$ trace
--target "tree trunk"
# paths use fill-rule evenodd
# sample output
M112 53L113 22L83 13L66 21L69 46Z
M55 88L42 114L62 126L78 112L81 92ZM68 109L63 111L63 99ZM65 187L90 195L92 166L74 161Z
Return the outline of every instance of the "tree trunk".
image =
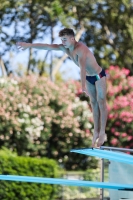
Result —
M52 74L53 70L53 54L51 50L51 57L50 70L50 78L52 82L53 80L53 72ZM51 23L51 45L53 43L54 39L53 25L53 23Z
M1 57L0 58L0 65L2 73L2 77L7 77L7 73L6 68L3 61Z
M45 65L45 63L41 68L39 74L41 77L45 71L44 72ZM45 62L50 51L47 51L47 52L44 58L44 64Z
M27 69L27 75L31 74L30 73L30 68L32 56L32 49L30 47L29 52L29 56Z

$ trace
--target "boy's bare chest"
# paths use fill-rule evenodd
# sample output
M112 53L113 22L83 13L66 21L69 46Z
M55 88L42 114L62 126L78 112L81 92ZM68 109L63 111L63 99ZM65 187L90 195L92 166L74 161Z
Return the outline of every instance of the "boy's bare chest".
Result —
M76 64L78 65L78 54L77 56L76 52L70 52L68 51L67 53L68 55L75 63Z

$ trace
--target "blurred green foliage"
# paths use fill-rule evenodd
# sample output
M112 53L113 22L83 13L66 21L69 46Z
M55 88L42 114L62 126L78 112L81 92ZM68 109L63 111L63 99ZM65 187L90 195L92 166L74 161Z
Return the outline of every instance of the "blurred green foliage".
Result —
M93 52L100 66L107 68L111 65L119 65L121 69L124 66L129 69L131 74L133 74L133 61L132 63L133 47L132 43L133 41L133 0L118 0L120 1L110 0L107 1L103 0L98 1L90 0L84 0L83 2L80 0L73 1L69 0L53 0L49 1L45 0L23 0L19 1L15 0L7 1L9 0L0 0L0 15L1 25L0 29L1 39L1 55L8 72L12 64L8 56L4 57L6 52L14 52L16 55L16 49L15 45L17 41L22 41L33 42L36 40L48 41L53 44L58 36L58 32L63 26L73 28L76 34L81 28L85 27L85 31L80 40L85 43ZM27 72L32 71L41 75L46 74L47 63L50 69L50 74L56 65L53 61L52 57L47 60L45 56L41 60L36 56L37 52L30 49L27 55L28 62L27 63ZM10 27L14 31L8 31Z
M46 158L40 159L41 158L20 157L15 154L12 153L8 150L3 149L5 150L0 151L0 173L4 175L15 175L28 176L45 177L49 177L53 178L58 177L60 176L59 171L61 172L61 170L55 161L51 159L51 160ZM34 199L43 200L49 200L56 199L58 193L59 196L60 191L60 187L55 185L40 184L36 183L31 183L12 181L1 181L0 188L0 199L5 200L24 200L22 199L29 200L36 200Z

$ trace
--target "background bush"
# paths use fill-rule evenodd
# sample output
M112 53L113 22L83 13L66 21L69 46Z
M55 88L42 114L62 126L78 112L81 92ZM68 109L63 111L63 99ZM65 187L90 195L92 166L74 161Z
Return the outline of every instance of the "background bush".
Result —
M73 153L69 153L71 148L77 148L90 147L92 138L93 124L92 115L89 102L89 98L81 95L81 85L79 82L59 83L52 83L49 79L41 77L39 78L35 76L28 76L18 80L0 78L0 147L4 146L15 152L19 155L37 157L46 157L55 159L63 167L68 170L87 169L88 167L97 168L97 161L95 158ZM117 66L110 66L108 70L110 77L107 81L108 88L107 95L107 101L109 113L106 130L107 136L107 141L104 145L131 148L133 147L133 133L132 135L133 123L133 77L129 75L130 71L125 68L121 69Z
M41 159L37 158L23 157L19 157L13 154L12 154L8 151L4 151L0 152L0 174L11 175L34 176L39 177L50 177L52 178L59 177L59 172L60 168L54 160L52 160L45 158ZM19 182L13 181L15 182L9 181L1 181L0 186L0 199L5 200L36 200L34 199L41 200L49 200L56 199L57 195L57 192L60 193L60 187L55 185L42 184L38 183L33 183Z
M110 75L110 79L108 81L108 92L107 97L109 114L108 117L108 121L106 131L108 139L107 140L106 145L113 146L128 148L133 148L133 131L132 133L133 127L133 76L130 76L130 72L127 68L120 69L119 66L110 66L108 70L108 71Z
M47 157L56 159L61 165L67 169L86 169L88 166L95 167L97 162L93 157L89 157L82 155L75 155L75 153L69 153L71 148L78 148L89 147L91 146L92 132L93 127L92 122L92 114L89 108L87 101L81 101L79 97L75 97L75 93L77 92L74 82L67 84L63 83L55 84L46 78L38 78L35 76L28 76L18 80L0 78L0 147L4 146L12 150L17 152L18 155L24 155L35 157Z

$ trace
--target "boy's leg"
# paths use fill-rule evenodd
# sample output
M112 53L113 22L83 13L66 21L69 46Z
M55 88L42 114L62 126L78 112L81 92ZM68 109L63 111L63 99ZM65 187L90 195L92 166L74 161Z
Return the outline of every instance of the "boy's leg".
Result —
M89 94L90 100L91 105L93 114L94 126L94 131L93 136L92 145L94 148L97 138L99 137L100 127L100 112L97 100L96 88L95 85L92 84L87 81L86 82L86 87Z
M102 77L100 80L96 81L95 86L96 84L97 99L100 111L100 128L99 139L97 145L99 147L104 143L105 139L105 131L107 119L107 113L106 98L106 77Z

